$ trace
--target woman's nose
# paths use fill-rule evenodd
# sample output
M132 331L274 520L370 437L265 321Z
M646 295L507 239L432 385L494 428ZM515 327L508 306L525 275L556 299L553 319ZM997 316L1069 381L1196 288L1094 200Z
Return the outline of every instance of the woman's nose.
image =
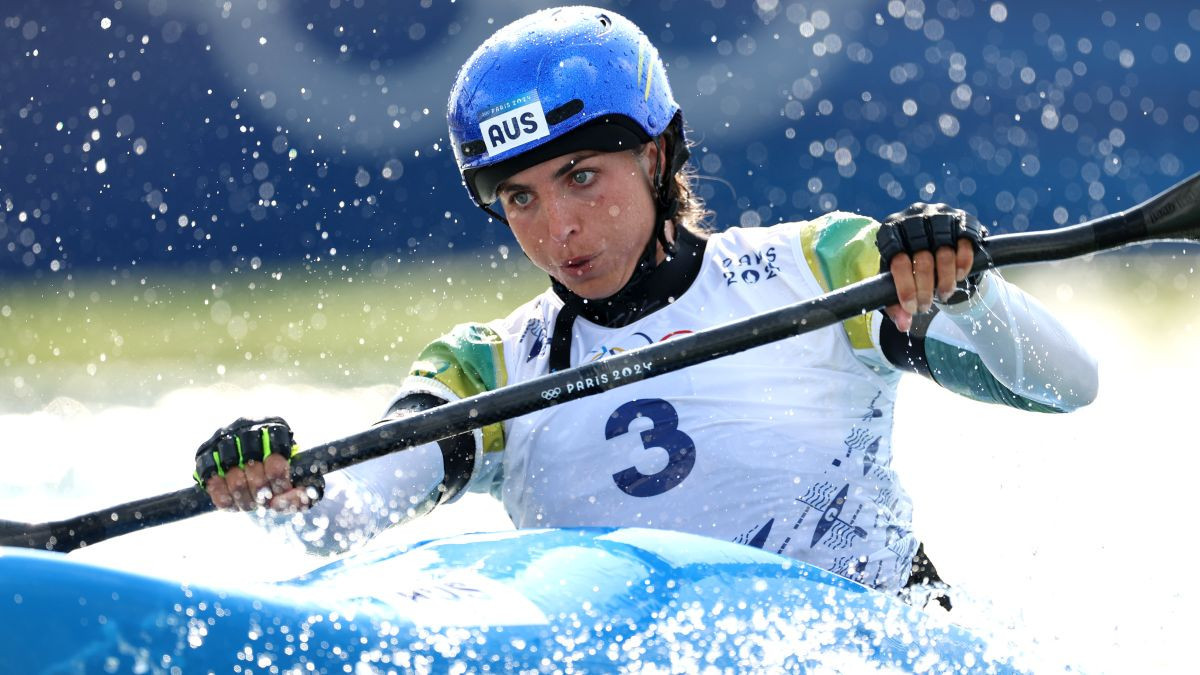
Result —
M545 201L544 212L548 220L548 228L550 237L556 242L565 243L571 235L579 230L577 214L563 198L556 196L550 196Z

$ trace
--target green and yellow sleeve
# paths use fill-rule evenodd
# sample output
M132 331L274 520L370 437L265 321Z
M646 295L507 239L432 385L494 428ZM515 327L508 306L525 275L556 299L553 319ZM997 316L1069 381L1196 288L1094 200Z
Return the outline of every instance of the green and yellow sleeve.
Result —
M414 362L405 383L406 387L424 390L444 398L459 399L498 389L507 384L507 371L505 365L502 337L494 330L485 324L470 323L456 326L450 333L439 338L425 347ZM482 428L484 452L502 451L504 445L503 424L497 423Z
M874 240L879 224L871 218L843 212L834 212L802 224L800 241L805 260L826 293L878 274L880 256ZM843 327L855 352L876 352L871 335L871 313L864 313L843 322Z

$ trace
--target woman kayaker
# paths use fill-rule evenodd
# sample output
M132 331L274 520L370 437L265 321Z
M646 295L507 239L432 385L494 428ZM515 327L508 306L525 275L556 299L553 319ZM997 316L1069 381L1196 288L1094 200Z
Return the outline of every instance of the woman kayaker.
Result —
M291 431L281 419L241 420L219 431L197 451L197 476L220 509L302 511L289 519L314 547L339 550L473 490L495 494L518 527L638 526L686 531L734 541L804 560L875 588L896 591L909 581L919 544L911 529L911 504L892 468L893 405L901 372L914 371L963 396L1035 411L1064 412L1088 404L1097 392L1096 364L1039 304L992 272L967 279L983 231L974 216L942 204L919 204L879 221L840 211L809 221L711 232L704 226L710 215L694 191L683 119L657 51L638 27L612 11L574 6L541 11L498 30L464 64L449 95L449 137L468 193L479 207L509 225L526 256L550 276L550 287L499 321L461 324L422 350L385 417L394 418L816 296L888 269L894 275L900 304L821 330L529 414L447 440L369 461L329 476L324 493L290 484ZM924 412L930 436L936 436L943 412Z

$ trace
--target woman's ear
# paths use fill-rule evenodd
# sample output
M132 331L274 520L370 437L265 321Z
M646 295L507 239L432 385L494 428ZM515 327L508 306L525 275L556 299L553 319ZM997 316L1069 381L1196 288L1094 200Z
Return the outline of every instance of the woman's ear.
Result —
M666 170L665 139L661 136L644 144L638 154L639 158L643 163L647 175L652 177L655 185L661 185L663 181L663 174Z

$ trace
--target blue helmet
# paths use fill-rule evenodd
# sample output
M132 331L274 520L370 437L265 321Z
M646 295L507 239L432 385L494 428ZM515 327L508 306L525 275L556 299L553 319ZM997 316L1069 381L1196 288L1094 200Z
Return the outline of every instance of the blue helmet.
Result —
M672 151L669 172L673 174L687 158L678 106L670 89L663 64L654 46L636 25L614 12L590 7L565 7L539 11L502 28L481 45L460 69L450 95L447 112L450 138L457 163L473 202L486 209L496 200L496 187L505 179L544 160L581 150L615 151L635 148L661 135L674 122L679 125L679 139Z

